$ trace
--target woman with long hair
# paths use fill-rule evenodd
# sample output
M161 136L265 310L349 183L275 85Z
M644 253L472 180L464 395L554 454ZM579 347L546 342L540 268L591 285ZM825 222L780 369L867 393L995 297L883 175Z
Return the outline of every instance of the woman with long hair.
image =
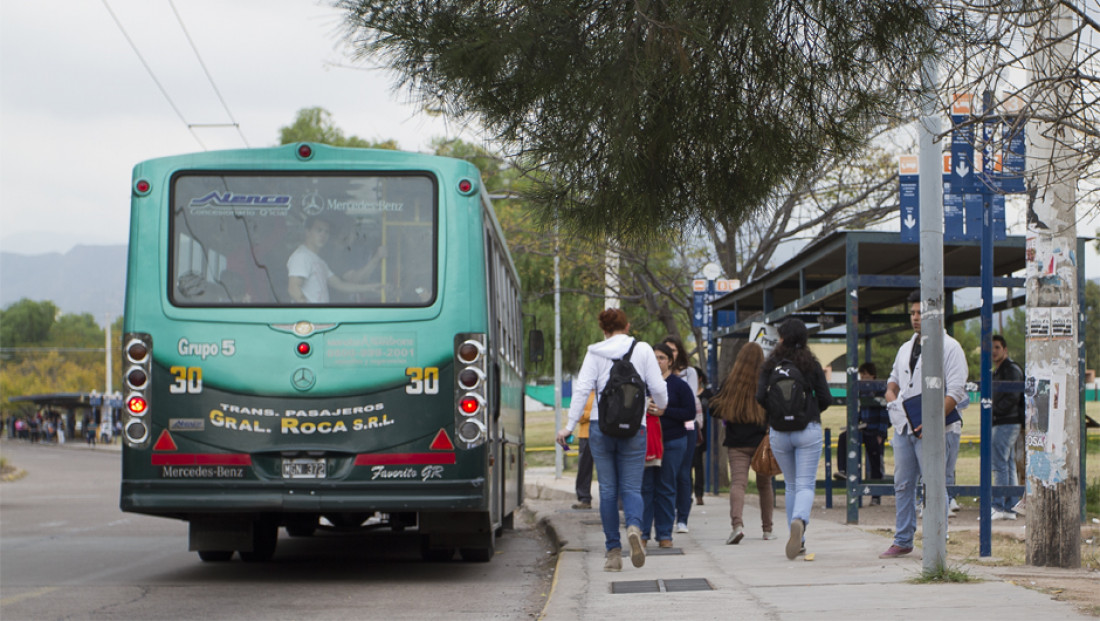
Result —
M703 417L701 405L697 397L699 386L699 378L695 369L689 363L687 353L683 343L678 337L670 335L662 339L662 344L670 349L672 357L670 361L671 371L687 383L692 392L695 411L691 419L683 423L690 437L689 449L683 456L677 472L675 510L675 532L680 533L690 532L687 525L692 506L692 494L693 488L692 473L695 450L702 439L700 432Z
M823 368L808 347L808 332L804 322L795 318L789 318L778 327L779 342L762 366L756 393L756 400L766 407L770 381L779 368L790 373L785 363L789 363L802 377L806 392L803 411L797 413L799 417L809 421L803 429L781 431L772 426L769 437L772 451L782 471L785 483L786 513L790 533L785 552L788 559L793 559L805 550L805 530L808 524L815 494L816 475L822 452L822 441L821 411L833 403ZM768 411L769 421L776 421L776 413Z
M711 413L723 421L725 429L725 439L723 444L727 449L730 467L730 492L729 496L731 527L731 533L726 541L727 545L738 544L744 537L743 511L751 460L758 446L768 432L765 410L755 399L757 384L764 358L763 350L758 344L749 342L742 347L726 379L715 396L710 399ZM764 540L770 540L776 537L772 534L774 498L772 477L756 475Z
M600 394L608 382L613 361L622 358L633 348L629 361L646 384L653 403L649 413L662 415L667 402L667 388L651 346L628 336L630 325L625 312L620 309L606 309L599 314L599 324L605 339L589 346L573 385L573 394L567 422L557 433L557 443L568 448L567 440L579 423L589 393L596 392L597 402L590 412L589 445L598 475L599 510L605 537L605 571L621 571L622 544L620 536L619 500L622 504L632 564L641 568L646 560L641 529L643 507L641 488L646 451L646 433L644 417L639 431L627 438L604 434L598 423Z

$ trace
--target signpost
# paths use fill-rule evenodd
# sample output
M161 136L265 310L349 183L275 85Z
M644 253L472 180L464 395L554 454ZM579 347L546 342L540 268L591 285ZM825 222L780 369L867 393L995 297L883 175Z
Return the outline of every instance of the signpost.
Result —
M1004 116L993 113L992 93L983 93L983 118L976 117L972 110L973 95L967 94L957 95L952 106L953 131L950 151L943 159L944 241L975 240L981 241L981 282L982 300L981 323L981 480L980 516L989 516L991 511L992 365L991 361L993 252L994 240L1006 239L1005 194L1027 192L1023 177L1026 149L1020 100L1011 97L1006 103ZM899 156L899 198L902 242L919 242L919 215L912 215L919 203L919 169L914 171L916 156ZM991 520L983 519L980 524L980 556L991 555ZM980 133L981 141L974 139Z
M741 285L738 279L716 279L721 273L721 267L714 263L709 263L703 267L704 279L696 279L692 281L693 298L692 327L700 329L702 342L707 344L707 373L710 385L716 389L719 384L717 358L717 346L710 336L714 328L734 323L726 320L731 313L727 311L720 312L715 326L716 319L711 305L714 300L737 289ZM706 486L713 493L717 493L718 483L716 475L717 469L716 459L713 458L706 460L705 478ZM716 425L708 425L708 446L717 445ZM710 451L711 456L717 455L716 451Z

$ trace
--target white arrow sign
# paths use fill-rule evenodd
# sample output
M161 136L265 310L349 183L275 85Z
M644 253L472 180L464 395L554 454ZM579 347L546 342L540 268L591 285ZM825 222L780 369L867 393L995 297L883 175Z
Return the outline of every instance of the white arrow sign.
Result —
M912 228L918 223L911 214L904 220L904 225L908 228Z
M965 160L961 160L956 168L956 171L959 177L965 177L970 171L970 170Z

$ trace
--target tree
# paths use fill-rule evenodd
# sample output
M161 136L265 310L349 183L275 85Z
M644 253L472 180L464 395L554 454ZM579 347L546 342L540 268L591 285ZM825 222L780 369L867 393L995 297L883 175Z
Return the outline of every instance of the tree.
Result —
M312 107L299 110L297 117L292 125L280 128L280 144L288 144L298 142L312 142L341 147L372 148L398 150L398 145L393 139L377 142L372 142L353 135L348 137L335 125L330 112L320 107Z
M6 309L0 311L0 347L8 348L37 343L42 343L46 341L53 326L59 309L50 301L37 302L25 298L12 304Z
M861 149L873 124L894 114L924 59L935 50L941 32L954 33L951 19L932 20L924 3L863 1L839 3L693 1L673 3L655 0L628 3L440 0L429 4L413 0L343 0L350 40L362 57L374 59L396 74L398 83L429 106L461 119L474 120L542 175L529 193L545 207L539 212L544 224L556 218L568 233L615 239L655 239L669 230L707 221L745 222L788 180L801 178L830 158L844 159Z

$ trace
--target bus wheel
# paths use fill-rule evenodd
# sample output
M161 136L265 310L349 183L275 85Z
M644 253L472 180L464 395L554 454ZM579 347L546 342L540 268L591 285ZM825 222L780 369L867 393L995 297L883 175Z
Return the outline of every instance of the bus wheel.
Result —
M446 562L451 560L454 556L455 548L450 546L438 547L431 547L429 537L423 537L421 545L421 559L427 562Z
M276 550L278 535L278 523L267 520L257 520L253 527L253 548L252 552L239 551L242 560L246 562L266 562L272 558Z
M311 514L306 515L293 515L286 518L285 528L288 534L292 537L309 537L313 535L318 527L318 516Z
M494 554L494 547L491 545L487 547L460 548L460 554L463 560L467 562L489 562L492 558Z
M201 550L197 552L199 557L203 562L225 562L230 560L234 554L234 550Z

